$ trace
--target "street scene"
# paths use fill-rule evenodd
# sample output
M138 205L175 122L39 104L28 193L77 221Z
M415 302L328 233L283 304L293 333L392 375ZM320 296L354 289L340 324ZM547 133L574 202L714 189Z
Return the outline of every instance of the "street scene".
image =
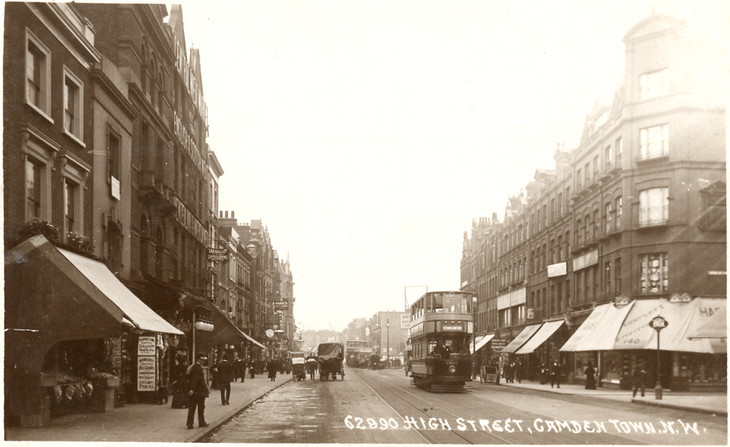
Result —
M730 3L722 0L622 2L605 0L532 2L471 0L448 2L335 0L226 3L187 1L180 3L4 2L3 54L4 440L23 442L149 442L251 444L727 445L727 99L730 95Z
M723 444L727 438L726 416L707 414L679 409L648 407L631 402L630 392L581 393L579 389L570 389L567 394L552 393L530 387L475 383L460 394L429 393L411 386L401 370L348 369L345 380L329 382L318 381L292 382L273 391L205 438L203 442L236 443L256 439L260 442L283 443L388 443L433 444L644 444L685 445L696 443Z

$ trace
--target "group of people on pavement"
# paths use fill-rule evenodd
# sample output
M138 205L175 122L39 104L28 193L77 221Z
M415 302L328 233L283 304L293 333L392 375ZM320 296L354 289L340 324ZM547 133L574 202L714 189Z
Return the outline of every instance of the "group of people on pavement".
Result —
M188 429L193 429L196 410L198 415L198 427L208 427L205 417L205 401L210 394L204 371L208 359L206 353L198 353L194 363L189 366L185 365L184 359L179 360L173 400L173 408L179 408L187 406L188 410L186 424ZM224 354L216 364L211 367L211 372L213 380L212 386L219 389L221 398L221 405L230 405L231 383L240 379L244 383L247 367L252 379L259 370L260 361L247 361L240 359L236 354L232 360L229 354ZM272 358L266 365L269 379L275 381L277 371L280 367L280 361Z
M515 377L519 383L521 383L524 376L524 369L522 364L520 360L509 362L503 367L503 372L506 383L514 383Z

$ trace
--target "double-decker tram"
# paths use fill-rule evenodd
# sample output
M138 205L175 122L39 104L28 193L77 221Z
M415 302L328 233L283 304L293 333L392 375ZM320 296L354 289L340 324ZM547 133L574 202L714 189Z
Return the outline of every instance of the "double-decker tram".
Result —
M372 354L371 342L358 340L347 340L345 344L345 357L347 366L351 367L366 368L368 364L370 355Z
M472 312L476 297L473 293L454 291L444 291L440 292L428 292L411 305L411 317L410 336L411 348L410 371L415 386L431 391L457 391L463 389L465 382L470 381L471 365L472 360L469 347L472 339L474 322Z

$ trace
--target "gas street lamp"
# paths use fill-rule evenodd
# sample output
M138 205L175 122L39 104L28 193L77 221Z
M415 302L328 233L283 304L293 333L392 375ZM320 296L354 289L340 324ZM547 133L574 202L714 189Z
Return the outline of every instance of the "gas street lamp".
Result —
M662 400L662 389L660 381L660 331L668 326L668 321L661 316L658 315L650 321L649 326L657 332L657 350L656 373L655 400Z

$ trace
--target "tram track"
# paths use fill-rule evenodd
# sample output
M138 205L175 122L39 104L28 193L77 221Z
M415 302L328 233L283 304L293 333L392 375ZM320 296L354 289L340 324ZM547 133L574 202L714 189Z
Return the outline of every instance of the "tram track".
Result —
M389 396L397 398L409 407L428 418L437 417L432 413L428 413L429 410L434 410L434 403L426 400L408 391L393 386L384 379L380 378L375 378L376 381L380 381L383 386L389 388ZM389 407L405 421L406 416L413 417L412 415L403 415L377 390L361 375L356 373L361 380ZM452 429L447 431L440 431L437 433L449 433L459 438L469 444L479 444L484 442L482 441L469 439L465 434L453 429ZM454 443L452 442L443 442L428 438L424 433L432 433L424 429L416 429L417 434L428 443L431 444ZM397 392L403 393L426 404L425 410L416 405L410 400L398 395ZM493 433L484 433L503 444L514 444L516 443ZM436 411L452 416L455 420L459 416L448 411L440 409ZM398 390L394 393L393 390Z
M362 381L392 409L401 417L408 416L413 417L413 414L404 414L403 407L420 415L424 415L428 418L449 418L453 421L464 415L455 413L447 409L436 399L428 399L393 383L393 377L365 374L357 374ZM462 431L452 428L448 430L418 430L421 437L427 438L429 443L457 443L453 441L444 441L435 436L428 437L436 433L447 433L458 438L464 443L475 444L485 444L492 440L496 443L507 444L576 444L583 443L574 435L566 433L541 433L540 442L535 442L534 434L530 433L517 434L511 439L493 432L466 430ZM638 445L649 445L653 443L616 433L596 434L597 439L590 443L601 444L611 444L622 443ZM539 411L535 408L529 410L530 416L547 420L554 420L556 416ZM466 412L482 412L486 409L470 404L461 408ZM468 389L461 393L456 394L465 395L472 394L474 390ZM401 409L396 408L397 404L392 403L394 397L399 400ZM494 408L488 408L492 417L496 417ZM434 397L444 397L440 394Z

